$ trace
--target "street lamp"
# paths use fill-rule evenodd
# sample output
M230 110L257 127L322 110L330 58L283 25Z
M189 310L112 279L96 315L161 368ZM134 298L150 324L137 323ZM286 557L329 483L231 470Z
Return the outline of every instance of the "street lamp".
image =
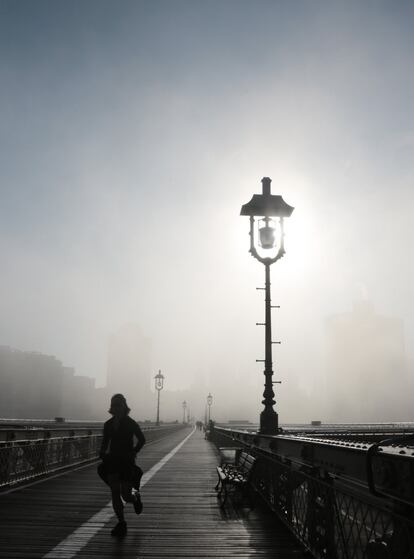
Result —
M183 423L186 423L186 411L187 405L186 401L183 401L182 405L183 409Z
M278 432L278 415L272 406L275 404L272 378L273 374L272 366L272 344L277 342L272 342L271 323L270 270L270 266L285 255L284 240L284 218L290 216L294 209L285 202L281 196L271 194L271 179L265 176L262 180L262 194L255 194L249 202L242 206L240 214L250 216L250 254L265 266L265 323L257 323L265 326L265 359L260 361L265 363L265 386L262 403L264 408L260 416L260 433L267 434L274 434ZM279 218L277 224L273 218Z
M210 424L210 411L213 400L211 393L209 393L207 397L208 413L208 421Z
M160 397L160 392L163 388L164 384L164 377L161 372L161 370L159 370L157 376L156 374L154 378L155 384L155 389L156 389L158 393L157 402L157 414L156 425L159 426L159 417Z

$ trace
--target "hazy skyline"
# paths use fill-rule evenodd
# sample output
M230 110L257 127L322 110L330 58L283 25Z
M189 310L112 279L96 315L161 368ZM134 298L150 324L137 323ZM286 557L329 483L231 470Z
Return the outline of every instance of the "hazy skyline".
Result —
M277 394L280 415L294 412L295 402L283 395L314 389L324 377L324 322L329 315L348 311L356 298L369 298L378 313L403 319L407 359L414 358L414 281L411 261L414 141L414 75L412 70L414 6L411 2L245 1L46 1L0 0L0 62L2 81L0 92L0 241L2 264L0 344L55 355L79 374L96 377L98 385L105 383L109 337L127 323L138 324L151 343L152 374L162 369L170 389L184 389L201 381L219 404L229 395L236 401L238 385L260 399L263 376L260 360L264 351L263 329L255 326L264 316L263 294L254 290L264 282L264 268L248 255L248 220L239 216L240 207L261 189L261 177L272 177L272 190L296 208L286 227L286 256L272 267L272 297L282 308L273 315L274 337L284 343L274 349L275 373L283 382Z

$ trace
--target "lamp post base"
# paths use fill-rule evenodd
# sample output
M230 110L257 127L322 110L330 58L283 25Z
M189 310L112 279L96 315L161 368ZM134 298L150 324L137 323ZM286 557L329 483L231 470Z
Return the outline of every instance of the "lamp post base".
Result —
M260 417L260 426L259 433L267 435L274 435L278 434L278 414L272 409L266 410L266 409L261 412Z

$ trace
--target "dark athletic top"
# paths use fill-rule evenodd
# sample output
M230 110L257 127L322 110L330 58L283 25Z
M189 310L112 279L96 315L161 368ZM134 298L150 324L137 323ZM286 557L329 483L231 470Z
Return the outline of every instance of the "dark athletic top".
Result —
M124 416L120 421L116 430L114 416L104 424L103 439L101 449L101 456L107 454L121 458L126 458L131 457L140 450L145 443L145 438L137 422L136 422L128 416ZM136 441L133 440L135 436Z

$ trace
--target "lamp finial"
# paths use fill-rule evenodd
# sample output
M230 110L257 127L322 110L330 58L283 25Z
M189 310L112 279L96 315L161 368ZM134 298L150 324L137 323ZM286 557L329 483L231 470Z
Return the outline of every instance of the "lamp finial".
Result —
M261 182L262 182L263 195L268 196L270 196L271 192L271 179L268 177L264 177Z

